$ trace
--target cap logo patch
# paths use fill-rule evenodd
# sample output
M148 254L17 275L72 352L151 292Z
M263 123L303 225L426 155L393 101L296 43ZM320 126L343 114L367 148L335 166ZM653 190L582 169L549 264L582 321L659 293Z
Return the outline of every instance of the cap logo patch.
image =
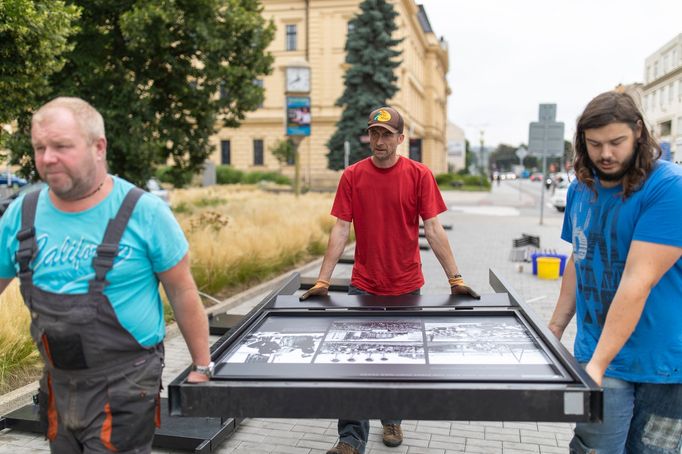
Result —
M390 113L385 110L381 110L374 116L373 120L376 121L382 122L386 122L390 121L392 117L391 117Z

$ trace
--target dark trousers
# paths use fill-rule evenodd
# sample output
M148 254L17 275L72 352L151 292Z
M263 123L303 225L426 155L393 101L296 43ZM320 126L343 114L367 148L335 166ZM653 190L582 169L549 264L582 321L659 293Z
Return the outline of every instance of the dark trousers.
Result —
M364 454L368 438L370 425L368 420L346 420L340 419L338 422L339 441L349 444L359 451L360 454ZM348 295L370 295L371 293L365 291L349 285ZM393 424L400 424L402 419L381 419L382 425ZM420 295L420 288L408 293L414 295Z

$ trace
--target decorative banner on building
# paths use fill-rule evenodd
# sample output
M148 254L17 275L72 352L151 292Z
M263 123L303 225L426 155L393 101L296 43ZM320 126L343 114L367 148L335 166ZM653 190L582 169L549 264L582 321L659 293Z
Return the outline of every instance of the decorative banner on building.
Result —
M311 132L311 116L310 97L287 97L287 112L286 135L291 136L309 136Z

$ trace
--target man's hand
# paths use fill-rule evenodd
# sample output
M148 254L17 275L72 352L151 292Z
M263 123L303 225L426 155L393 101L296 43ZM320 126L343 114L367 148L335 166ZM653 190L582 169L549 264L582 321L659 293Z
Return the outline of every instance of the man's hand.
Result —
M565 329L551 322L548 326L548 328L554 335L558 340L561 340L564 330Z
M586 366L585 369L590 376L597 384L597 385L602 386L603 377L605 372L604 368L598 366L595 362L591 360Z
M461 276L462 275L457 275L448 279L451 287L451 294L456 295L468 295L475 299L480 299L480 295L467 285Z
M313 287L300 296L299 299L301 301L305 300L311 296L315 295L320 296L327 296L330 283L324 280L318 279Z

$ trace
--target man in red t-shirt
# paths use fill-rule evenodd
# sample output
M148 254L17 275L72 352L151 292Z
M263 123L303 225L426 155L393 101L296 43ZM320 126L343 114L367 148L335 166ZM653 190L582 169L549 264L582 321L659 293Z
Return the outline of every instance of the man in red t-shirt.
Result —
M423 219L426 238L448 277L452 293L480 298L478 294L466 285L458 269L446 234L436 216L447 209L431 171L422 164L397 155L397 148L404 140L403 130L404 122L399 112L389 106L373 110L369 117L368 126L372 156L350 166L342 174L331 213L338 220L332 229L327 249L316 284L299 298L303 301L311 295L327 295L332 273L345 247L353 222L356 239L355 258L349 294L397 295L418 294L424 283L419 248L419 217ZM363 454L368 437L369 421L338 420L339 443L326 454ZM401 420L381 420L384 427L383 442L388 446L399 446L402 442Z

